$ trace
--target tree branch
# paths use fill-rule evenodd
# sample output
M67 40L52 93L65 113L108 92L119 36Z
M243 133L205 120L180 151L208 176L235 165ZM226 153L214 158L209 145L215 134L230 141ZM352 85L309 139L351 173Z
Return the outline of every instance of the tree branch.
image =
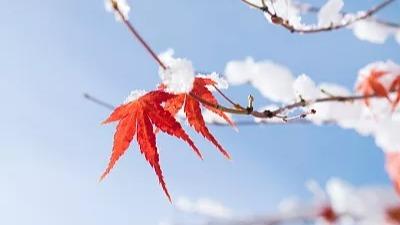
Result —
M298 3L296 4L295 2L297 8L299 8L302 12L317 13L320 11L321 7L318 7L306 4ZM388 21L383 20L378 18L371 18L373 21L379 24L389 27L397 29L400 29L400 24ZM347 14L347 12L343 12L340 14L345 15Z
M167 67L160 59L150 46L144 39L140 34L130 22L124 15L118 6L118 4L114 3L116 4L113 4L114 9L119 15L122 19L123 22L131 33L141 44L152 57L164 70L168 68Z
M219 104L215 104L199 97L193 93L190 93L191 96L204 105L220 110L224 112L239 115L250 115L256 118L262 118L266 119L279 118L286 122L304 118L311 113L316 113L315 110L295 116L296 117L289 118L280 114L289 110L309 106L316 103L331 102L348 102L373 98L381 98L383 97L378 95L356 96L332 96L307 101L303 99L292 104L291 103L276 110L255 111L252 105L246 108L236 103L228 97L219 89L214 84L214 87L219 93L224 98L233 105L233 108L227 107ZM114 10L118 13L129 30L133 35L144 47L153 58L163 69L167 69L167 67L160 59L157 55L141 36L130 22L119 9L118 4L114 4ZM354 22L369 17L396 0L385 0L380 4L366 12L365 14L351 21ZM272 16L277 16L271 13L263 0L262 0L264 7L257 6L247 0L240 0L247 4L265 11ZM90 95L85 94L85 98L111 109L115 108L113 106L90 96ZM293 29L290 24L286 23L281 24L288 27L287 28ZM333 26L329 29L336 29L341 28ZM351 24L349 21L348 23L340 26L347 26ZM310 30L306 32L317 32L317 30ZM301 32L298 30L294 32Z
M236 122L237 125L250 126L248 125L277 124L275 125L284 124L290 124L294 123L309 124L310 122L306 120L302 120L310 113L307 112L291 118L280 115L288 110L292 110L298 108L303 108L317 103L340 102L351 102L363 100L367 99L380 98L386 98L377 94L362 96L363 95L343 96L331 96L324 98L319 98L311 100L306 100L302 99L291 104L285 105L275 110L255 111L257 110L249 111L247 109L243 109L231 108L216 104L211 103L193 94L189 94L194 98L203 104L209 106L227 113L238 115L247 115L251 116L255 118L268 119L278 118L282 119L282 123L277 122L273 122L263 121L259 123L254 122L245 120ZM115 106L97 98L92 96L88 93L84 93L84 98L108 109L111 110L115 109ZM220 126L227 126L227 124L220 123L214 122L213 125ZM324 123L329 124L333 123L336 121L327 121ZM399 90L392 90L392 92L396 92ZM317 112L311 112L314 113L319 113Z
M272 12L270 8L265 4L265 0L261 0L263 6L257 5L247 0L240 0L244 3L254 8L258 9L271 16L272 21L276 24L281 26L293 33L305 33L303 34L311 33L315 33L329 31L336 30L347 27L358 21L366 19L372 16L396 0L386 0L375 6L370 9L363 14L353 19L340 24L333 24L329 26L325 27L309 28L296 28L285 19L276 14L276 12ZM400 27L400 25L393 23L382 21L379 23L389 25L392 27ZM314 7L310 7L314 12L320 8Z

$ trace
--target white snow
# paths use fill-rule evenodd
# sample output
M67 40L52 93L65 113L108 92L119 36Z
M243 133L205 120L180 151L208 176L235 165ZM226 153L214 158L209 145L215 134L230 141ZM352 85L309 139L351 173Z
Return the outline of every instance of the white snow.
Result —
M354 120L358 120L360 116L361 110L363 106L361 103L357 102L352 103L348 102L339 102L335 101L333 102L314 103L311 107L316 110L316 114L308 115L307 118L317 124L323 124L324 122L335 121L337 122L339 126L342 126L342 123L349 121L353 122ZM332 96L350 96L351 92L346 88L339 85L327 83L323 83L318 86L318 90L324 90L327 94L320 91L318 98L324 98Z
M274 13L279 17L283 19L289 23L289 24L297 29L305 29L310 28L306 25L302 24L301 19L300 13L301 13L300 9L294 4L292 0L280 0L276 1L265 1L266 5L272 13ZM268 13L264 13L265 16L269 22L273 23L271 17Z
M211 124L217 123L218 124L228 124L226 120L225 120L221 117L213 112L207 109L203 109L202 112L203 118L206 123ZM225 113L230 119L232 118L230 113Z
M334 120L340 126L344 128L355 129L360 135L372 135L375 139L377 145L384 151L400 151L400 139L398 135L400 132L400 111L398 110L392 112L391 104L384 98L378 98L374 99L370 99L370 103L371 107L367 107L362 100L351 103L332 102L328 103L315 104L316 114L309 117L313 122L320 123L324 121ZM372 71L384 71L388 73L379 79L379 80L387 90L396 76L400 75L400 66L389 60L385 62L376 62L369 64L360 70L355 87L357 86L371 75ZM327 87L320 87L329 93L335 96L347 96L352 94L343 87L341 91L337 88ZM394 92L390 97L394 97Z
M193 83L195 78L195 71L192 65L191 61L181 58L173 58L174 52L171 48L165 52L159 55L159 57L166 65L168 69L159 68L159 74L163 84L166 86L166 91L175 94L187 93L191 91L193 87Z
M232 211L224 206L224 205L214 200L207 198L201 198L197 200L191 200L185 197L181 197L177 200L175 205L178 210L188 213L192 213L200 215L217 219L228 219L232 217L233 215Z
M400 203L399 198L392 188L388 186L366 186L356 187L338 178L330 178L326 184L325 189L322 189L316 181L308 182L307 186L310 191L314 195L312 201L305 202L294 197L290 197L283 200L279 206L280 212L287 216L296 217L296 215L308 215L313 213L324 207L331 207L335 214L340 216L334 224L339 225L394 225L387 220L387 213L390 208L397 207ZM321 218L316 220L315 224L322 225L331 224Z
M349 214L357 218L361 218L361 221L357 221L357 224L369 225L378 224L388 224L386 218L386 212L389 208L397 205L400 203L398 198L392 188L376 187L367 187L357 188L339 179L332 179L328 181L326 188L330 202L335 212L341 214ZM351 220L349 217L347 220ZM343 222L338 224L344 224Z
M352 24L347 28L351 29L356 37L361 40L377 44L383 44L389 37L393 36L400 45L400 28L392 27L382 23L377 22L374 18L360 19L366 15L366 11L360 11L353 13L348 13L344 14L340 12L344 6L344 0L329 0L322 6L317 15L318 23L316 24L303 24L301 14L309 13L308 12L310 5L305 3L301 3L291 0L273 0L271 1L265 1L265 4L271 13L264 12L264 15L270 23L274 23L274 21L271 17L270 13L282 19L279 23L286 24L297 30L309 30L326 28L332 26L338 26L348 24ZM262 0L247 0L258 7L263 7Z
M197 75L197 77L207 78L212 80L216 82L216 87L219 89L228 89L229 85L228 81L223 77L219 74L215 72L211 72L213 73L207 75L201 74ZM212 90L214 90L214 88L212 87L208 87Z
M371 75L373 71L379 71L388 72L383 76L378 80L384 85L384 86L387 90L389 89L391 84L395 78L399 75L400 75L400 65L397 64L390 60L386 60L388 61L380 61L368 64L366 66L359 70L359 72L357 80L355 86L356 87Z
M279 202L278 207L278 211L281 213L288 215L296 213L303 210L304 209L299 198L295 197L287 197Z
M297 98L301 98L305 100L312 100L318 97L320 92L321 91L317 88L315 83L311 78L304 74L299 75L295 81L294 80L293 87L294 93Z
M114 13L115 17L115 19L119 22L123 21L122 20L122 18L118 12L114 9L113 5L116 4L117 4L118 8L121 12L123 16L127 19L129 18L130 7L127 1L128 0L105 0L105 7L108 12L110 12Z
M135 91L131 91L131 92L127 98L125 99L124 104L125 104L135 101L146 94L147 92L144 90L133 90Z
M228 81L232 85L241 85L247 83L251 84L265 97L273 101L280 102L290 102L294 99L292 86L294 79L292 73L285 67L269 61L265 61L255 62L254 59L250 57L242 61L230 61L227 65L225 71L225 75Z
M249 83L260 92L266 98L280 104L286 104L291 103L295 100L299 101L299 96L306 100L312 100L317 98L338 97L345 97L362 93L354 93L347 88L336 84L323 83L318 85L309 77L303 74L294 79L292 74L287 68L268 61L255 62L251 57L243 61L232 61L227 64L225 71L228 82L232 85L241 85ZM307 110L316 109L316 114L308 115L307 119L318 125L329 123L334 123L345 129L353 129L361 135L374 137L377 145L384 151L396 151L400 152L400 138L397 137L400 132L400 108L393 112L391 105L385 98L370 99L370 108L361 100L350 102L331 101L327 102L314 103L306 107ZM388 60L389 61L376 62L369 64L360 70L358 76L355 87L371 75L371 71L384 71L388 73L378 80L388 89L395 78L400 75L400 65ZM266 119L254 118L254 121L258 123L269 122L283 122L278 118ZM263 111L267 109L272 110L279 108L275 105L262 108L258 111ZM396 93L392 93L390 98L394 99ZM293 112L282 112L286 115Z
M339 12L343 9L344 4L343 0L328 0L325 5L321 8L318 14L318 26L323 27L328 27L332 24L337 24L342 18L342 14Z
M375 132L375 138L376 144L387 152L400 152L400 121L391 119L392 118L387 118L385 119L379 122L379 123Z
M396 31L399 32L397 28L397 30L379 23L374 20L370 19L366 19L357 22L352 25L353 32L356 37L361 40L368 41L372 43L378 44L382 44L387 40L389 36L397 34L396 33Z

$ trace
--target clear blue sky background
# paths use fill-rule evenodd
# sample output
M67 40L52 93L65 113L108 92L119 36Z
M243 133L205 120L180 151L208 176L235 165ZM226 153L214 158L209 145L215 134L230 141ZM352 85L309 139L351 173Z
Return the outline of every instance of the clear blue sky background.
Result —
M0 15L0 100L1 104L0 117L0 224L21 225L83 224L87 225L128 224L152 225L164 218L177 216L174 209L165 198L152 171L134 145L104 182L98 183L99 176L105 167L111 150L114 126L101 126L100 122L108 115L109 111L83 99L82 93L87 92L113 103L119 103L134 89L152 89L158 81L156 65L131 37L123 26L114 22L114 18L103 10L103 1L59 0L32 0L20 1L0 0L2 11ZM228 128L211 128L219 140L233 155L233 162L228 162L209 144L194 134L195 140L204 152L206 161L199 161L186 145L171 138L161 135L158 143L165 175L172 196L209 197L222 202L243 214L271 211L282 198L290 195L307 196L303 183L311 177L322 183L334 175L357 184L389 184L383 166L383 155L371 138L361 137L352 131L345 131L334 126L321 127L296 125L286 126L244 127L237 133ZM337 82L351 88L359 68L372 61L391 59L400 62L400 46L392 39L382 46L359 41L347 30L315 35L293 35L282 29L266 23L262 15L241 4L238 0L199 1L177 0L128 0L133 5L132 20L158 52L173 47L177 54L191 59L199 71L222 71L229 60L253 56L256 60L269 59L288 66L295 74L306 73L317 81ZM247 86L231 88L228 93L244 102L248 93L259 94L254 90ZM379 1L346 1L348 11L368 8ZM391 8L384 11L383 16L399 22L400 3L396 2ZM261 106L267 103L258 97L257 104ZM310 1L321 6L323 1Z

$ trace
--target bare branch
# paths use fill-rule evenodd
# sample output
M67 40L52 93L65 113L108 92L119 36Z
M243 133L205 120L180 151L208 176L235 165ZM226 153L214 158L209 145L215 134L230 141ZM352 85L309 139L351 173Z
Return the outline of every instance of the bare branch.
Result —
M115 109L115 105L114 107L113 105L106 102L98 99L99 98L94 97L87 93L84 93L83 95L85 99L86 99L107 109L111 110Z

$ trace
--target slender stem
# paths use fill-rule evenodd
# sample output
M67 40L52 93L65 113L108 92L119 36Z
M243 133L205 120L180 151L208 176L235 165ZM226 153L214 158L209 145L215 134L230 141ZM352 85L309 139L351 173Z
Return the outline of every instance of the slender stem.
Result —
M160 59L150 46L144 39L131 23L123 14L119 8L120 7L116 7L115 9L122 19L122 20L127 27L128 29L141 44L147 51L152 57L164 70L168 68L167 67Z
M236 103L230 98L225 94L215 85L213 85L213 86L222 97L226 100L233 106L238 109L244 110L245 108L240 105L241 104Z
M220 110L224 112L240 115L244 115L249 114L248 112L242 109L231 108L227 107L217 104L212 103L205 100L192 93L190 93L191 98L192 97L201 103L210 107Z
M263 7L257 5L247 0L241 0L242 2L254 8L258 9L263 10Z
M239 115L250 115L256 118L265 118L270 119L275 117L276 119L282 113L286 111L291 109L300 108L312 105L316 103L337 102L350 102L376 98L385 98L385 97L375 94L363 96L364 95L344 96L334 96L322 98L319 98L307 101L301 100L294 103L283 106L276 110L272 111L258 111L254 110L249 112L247 109L243 109L231 108L209 102L191 93L190 95L198 101L203 104L214 108L222 111L228 113ZM115 109L112 105L89 95L90 94L84 94L85 98L91 101L109 109ZM399 92L400 90L392 90L391 93Z
M90 95L91 94L85 93L83 95L85 99L86 99L101 106L110 110L116 109L114 108L116 107L111 104L97 98Z

